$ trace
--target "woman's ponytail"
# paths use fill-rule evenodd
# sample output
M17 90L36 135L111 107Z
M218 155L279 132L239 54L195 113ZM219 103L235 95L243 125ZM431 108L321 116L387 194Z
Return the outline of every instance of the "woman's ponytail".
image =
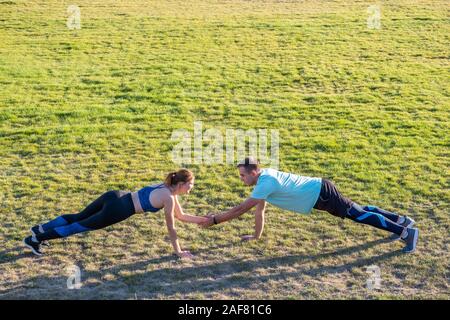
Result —
M184 183L189 181L193 179L194 177L193 173L190 171L186 169L179 169L181 170L171 172L167 175L164 182L166 186L171 186L176 185L180 182Z

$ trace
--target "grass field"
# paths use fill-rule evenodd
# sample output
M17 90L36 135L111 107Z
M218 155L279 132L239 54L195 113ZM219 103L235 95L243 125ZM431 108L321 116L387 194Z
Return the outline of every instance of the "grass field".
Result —
M213 1L44 1L0 0L0 244L0 299L355 299L450 299L449 211L450 205L450 85L448 1ZM332 179L344 194L362 204L372 204L414 217L421 232L418 249L413 255L401 254L402 243L386 243L387 233L314 210L309 217L268 206L264 236L259 242L240 243L239 235L253 232L252 214L206 230L190 224L177 224L180 242L197 256L193 261L176 260L169 243L162 213L139 215L103 230L54 241L44 257L34 257L20 243L32 225L65 213L75 213L104 192L112 189L135 190L160 179L176 167L170 155L175 142L170 139L174 129L193 130L194 121L202 121L204 129L279 129L280 145L280 170ZM187 165L196 175L196 188L181 202L188 213L200 215L229 208L250 194L232 165ZM81 9L81 30L67 29L67 5L76 3ZM81 268L82 289L68 290L66 284L70 264ZM367 28L367 7L377 3L381 9L381 29ZM381 288L372 290L367 289L368 267L374 265L381 269Z

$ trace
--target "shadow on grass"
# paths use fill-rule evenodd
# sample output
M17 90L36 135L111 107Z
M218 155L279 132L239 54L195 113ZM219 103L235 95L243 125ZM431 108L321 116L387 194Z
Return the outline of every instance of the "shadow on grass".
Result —
M23 245L21 247L13 248L0 251L0 267L4 264L10 263L23 258L30 257L31 253L27 252L30 250L26 249Z
M135 263L119 265L97 271L88 271L82 270L81 279L83 287L79 290L67 290L67 277L36 277L9 284L8 288L0 288L0 299L30 298L35 299L109 299L160 298L165 296L182 295L191 293L204 294L237 288L242 289L254 288L268 281L286 281L295 280L302 276L318 277L324 274L339 273L374 264L401 254L400 250L384 253L380 255L366 258L361 258L339 265L324 261L317 267L309 265L304 267L300 266L296 271L275 271L279 268L297 266L307 262L319 264L319 260L348 255L359 252L389 241L384 239L380 239L363 244L328 252L312 255L293 255L265 258L257 260L234 260L197 266L182 267L183 262L174 255L165 256ZM197 251L205 252L234 246L230 244ZM159 264L173 262L174 266L158 268ZM105 279L106 273L111 277Z

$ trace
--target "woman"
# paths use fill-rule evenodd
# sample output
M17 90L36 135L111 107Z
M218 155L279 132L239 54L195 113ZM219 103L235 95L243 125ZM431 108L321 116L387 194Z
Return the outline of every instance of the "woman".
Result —
M39 246L49 240L67 237L74 234L88 231L101 229L124 220L137 213L150 212L156 212L163 208L165 212L165 218L171 242L175 252L180 258L190 258L194 256L188 251L183 251L178 242L174 218L184 222L198 223L205 222L206 218L189 215L184 213L178 201L177 195L188 194L194 186L194 176L192 172L184 168L176 172L169 173L163 183L145 187L136 192L118 191L107 191L78 214L69 214L60 216L44 224L34 226L30 230L33 235L24 239L24 243L35 255L43 255Z

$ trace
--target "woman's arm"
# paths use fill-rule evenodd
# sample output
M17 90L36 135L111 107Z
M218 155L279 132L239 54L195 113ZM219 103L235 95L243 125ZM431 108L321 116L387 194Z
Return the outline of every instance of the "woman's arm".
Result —
M184 222L195 223L199 223L204 222L208 220L208 218L186 214L183 211L181 206L178 201L178 197L174 196L174 207L175 217L179 220Z
M225 212L218 214L214 216L217 224L220 223L233 219L243 214L248 211L255 206L256 206L262 202L264 202L264 200L259 199L247 198L246 200L237 206L234 207Z
M193 257L188 251L182 251L178 240L175 225L174 213L175 205L175 201L173 196L168 196L164 201L165 218L168 231L171 242L174 250L176 254L180 257Z

